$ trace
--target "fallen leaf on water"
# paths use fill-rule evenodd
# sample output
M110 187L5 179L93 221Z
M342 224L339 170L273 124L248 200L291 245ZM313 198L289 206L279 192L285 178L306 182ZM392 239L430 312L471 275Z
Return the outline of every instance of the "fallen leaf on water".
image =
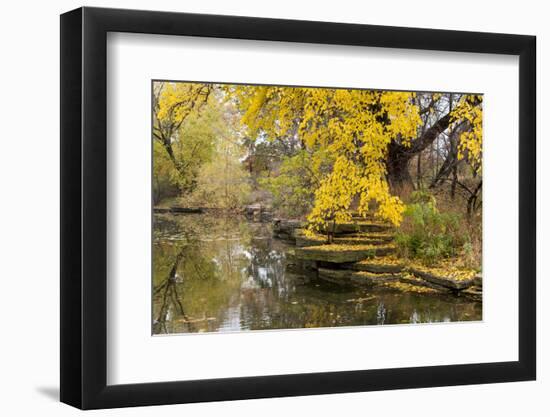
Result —
M376 297L372 296L368 296L370 297L359 298L351 299L346 300L346 302L358 302L358 303L374 299Z

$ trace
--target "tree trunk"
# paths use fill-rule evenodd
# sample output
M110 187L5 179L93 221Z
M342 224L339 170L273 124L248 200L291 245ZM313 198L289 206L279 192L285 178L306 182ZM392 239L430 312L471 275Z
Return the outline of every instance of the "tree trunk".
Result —
M467 204L467 212L468 218L472 218L471 217L476 209L478 199L480 195L482 187L482 181L480 181L468 199Z
M417 170L416 174L417 180L417 189L419 190L423 188L422 181L422 175L421 162L421 158L422 154L419 152L417 156Z
M451 196L451 200L453 200L455 199L457 180L458 182L458 168L456 164L454 165L453 166L452 172L453 174L453 179L452 181L450 194Z
M388 179L391 188L394 193L399 193L407 188L414 188L411 176L408 170L408 164L410 159L420 153L428 147L433 147L433 143L442 132L447 129L451 122L451 113L448 113L437 121L409 146L401 145L398 140L393 140L390 144L388 150L388 158L386 163Z
M408 169L409 160L415 155L407 152L407 149L400 145L393 142L390 143L388 157L386 161L387 174L388 180L392 193L399 194L403 191L413 188L413 181Z

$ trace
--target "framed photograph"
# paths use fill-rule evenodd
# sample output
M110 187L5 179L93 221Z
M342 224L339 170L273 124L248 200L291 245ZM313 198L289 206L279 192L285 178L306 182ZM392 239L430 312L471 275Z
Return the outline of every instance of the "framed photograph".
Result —
M61 402L86 409L535 380L536 373L535 37L530 36L84 7L61 15Z

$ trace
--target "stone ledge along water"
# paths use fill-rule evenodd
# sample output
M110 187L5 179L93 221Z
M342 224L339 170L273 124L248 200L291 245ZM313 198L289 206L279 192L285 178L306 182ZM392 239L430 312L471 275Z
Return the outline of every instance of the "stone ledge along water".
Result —
M302 221L277 219L274 223L274 236L291 241L296 245L292 257L292 269L305 271L310 275L314 272L318 278L335 284L370 287L396 281L407 285L402 288L424 287L443 292L467 296L478 299L482 298L482 276L470 270L453 270L446 274L441 274L442 268L429 268L418 265L410 265L394 256L396 248L393 242L393 229L390 225L363 220L334 225L333 243L328 244L324 235L305 232L306 223Z

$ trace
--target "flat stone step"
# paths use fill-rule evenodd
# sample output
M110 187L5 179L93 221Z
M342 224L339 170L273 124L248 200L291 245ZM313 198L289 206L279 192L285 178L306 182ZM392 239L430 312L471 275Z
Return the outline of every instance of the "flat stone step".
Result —
M399 281L401 275L390 273L373 273L362 271L353 273L351 277L352 282L361 285L365 285L369 286L378 285L390 282L394 282Z
M366 245L379 246L388 244L388 240L384 239L379 239L364 237L337 237L333 239L334 244L351 245ZM317 237L295 236L296 246L300 247L315 246L319 246L327 243L324 238L318 239Z
M393 281L382 284L382 286L392 290L397 291L408 293L433 294L437 294L441 293L441 290L436 289L423 285L415 283L408 283L400 280L398 281ZM449 290L445 288L444 292L449 292Z
M382 239L378 239L367 237L335 237L333 242L338 244L353 245L386 245L389 241Z
M373 287L378 285L405 292L410 291L428 293L442 293L459 295L477 300L482 299L482 289L478 286L473 286L459 290L424 279L409 272L377 272L359 271L351 269L335 269L323 266L318 268L318 278L326 281L345 286Z
M370 286L379 285L384 283L398 281L400 277L396 274L374 274L366 272L357 272L350 270L319 268L318 271L318 277L323 280L341 285L366 286Z
M300 236L295 238L297 248L298 247L306 247L319 246L325 244L325 241L323 240L312 239L304 236Z
M301 228L296 228L298 229L294 229L294 237L296 242L296 246L300 247L317 246L322 245L326 243L326 239L323 235L316 234L308 236L306 233L305 229Z
M447 292L448 294L452 290L447 287L436 284L422 279L415 276L410 273L403 273L401 276L399 282L410 285L424 287L434 289L443 292Z
M393 240L394 236L393 231L391 230L385 230L387 231L379 232L360 232L348 233L343 236L344 237L367 237L371 239L381 239L385 240L389 242L389 241Z
M318 268L318 278L323 280L341 285L351 285L351 277L352 273L348 270L337 270L325 268Z
M374 221L375 219L376 218L372 215L368 214L364 216L362 216L358 214L353 214L352 213L351 218L353 221L359 221L370 220Z
M343 267L357 271L362 271L374 273L399 273L403 271L405 265L396 258L391 255L386 256L363 260L356 263L346 265Z
M426 281L454 290L463 290L477 284L479 280L475 271L460 270L456 269L448 270L444 268L425 268L421 266L409 266L407 269L410 273Z
M357 262L367 258L378 256L384 256L394 252L396 248L392 245L379 246L373 245L343 245L333 244L331 245L326 245L303 247L297 247L295 250L295 256L299 259L336 263L348 263Z
M306 226L306 222L298 220L273 219L273 235L278 238L282 239L293 240L295 239L295 230L302 228Z
M358 232L334 237L333 241L335 244L352 245L385 245L391 242L394 238L392 234L385 232ZM327 239L326 236L317 233L312 235L306 233L305 229L298 228L293 231L297 247L316 246L326 244Z
M386 242L390 242L394 240L394 234L390 231L386 231L384 232L359 232L346 234L340 237L334 237L337 238L345 239L350 238L365 238L375 240L380 240Z
M335 235L347 234L361 232L386 232L392 230L393 228L391 225L369 221L356 221L358 222L340 223L336 224L334 231Z

